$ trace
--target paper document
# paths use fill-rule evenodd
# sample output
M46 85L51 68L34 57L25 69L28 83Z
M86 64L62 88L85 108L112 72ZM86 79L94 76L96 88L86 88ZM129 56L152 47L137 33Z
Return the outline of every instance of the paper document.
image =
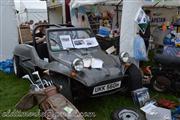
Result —
M116 51L116 49L113 45L112 47L108 48L106 51L107 54L111 54Z
M168 109L163 108L154 106L153 104L149 104L147 105L140 109L144 111L145 111L146 115L146 119L149 120L172 120L171 117L172 119L171 115L171 111Z
M155 110L157 107L151 103L149 104L148 104L141 108L142 111L148 114L153 115L157 114L155 111Z
M84 67L89 68L90 67L92 62L92 58L85 58L84 60L83 58Z
M72 45L72 41L70 35L62 35L59 37L62 45L63 49L74 48L73 43Z
M84 39L75 39L74 41L73 39L73 43L75 47L76 48L87 48L86 44Z
M87 47L95 47L99 45L95 37L91 38L89 38L85 39Z
M102 60L93 58L92 59L91 67L94 68L99 68L99 69L103 67L103 63L104 63Z
M95 47L99 45L95 37L91 38L81 39L77 39L73 40L74 47L77 48L86 48Z

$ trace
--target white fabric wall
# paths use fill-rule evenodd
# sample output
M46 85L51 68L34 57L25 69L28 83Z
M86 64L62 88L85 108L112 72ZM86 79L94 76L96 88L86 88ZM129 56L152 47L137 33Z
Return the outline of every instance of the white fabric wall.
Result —
M27 9L27 11L19 14L20 18L19 16L20 20L20 21L18 22L23 23L27 21L33 20L34 22L35 23L40 21L41 19L41 21L46 20L48 19L47 14L47 9Z
M40 21L41 19L41 21L49 19L47 17L47 9L28 9L27 11L27 15L28 21L31 20L33 20L35 23Z
M12 58L13 56L13 52L14 48L18 43L18 37L17 26L17 22L15 14L14 1L12 0L0 0L0 61L4 60L8 58Z
M123 0L123 4L121 24L121 28L120 43L120 52L124 51L129 53L131 57L134 57L133 49L134 43L134 39L138 30L138 27L134 20L137 12L142 5L142 0Z

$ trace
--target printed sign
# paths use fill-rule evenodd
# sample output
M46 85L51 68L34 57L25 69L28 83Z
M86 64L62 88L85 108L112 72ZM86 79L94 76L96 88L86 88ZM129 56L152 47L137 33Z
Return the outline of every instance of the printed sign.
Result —
M149 22L150 22L149 17L147 16L142 8L140 8L137 13L136 18L135 16L135 21L138 25L140 29L142 32L143 33L145 33L146 30Z
M61 34L60 39L63 49L74 48L73 44L72 43L70 35L62 35Z
M77 48L85 48L94 47L98 46L98 43L95 37L91 38L81 39L77 39L73 40L74 47Z

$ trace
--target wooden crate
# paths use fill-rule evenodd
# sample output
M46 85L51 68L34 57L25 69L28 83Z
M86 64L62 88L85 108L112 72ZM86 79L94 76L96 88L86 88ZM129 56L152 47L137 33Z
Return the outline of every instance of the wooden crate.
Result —
M33 40L32 35L30 28L30 27L25 26L21 26L20 28L20 32L19 36L21 35L21 37L19 37L19 40L20 43L32 43ZM22 39L22 40L21 41L21 39Z

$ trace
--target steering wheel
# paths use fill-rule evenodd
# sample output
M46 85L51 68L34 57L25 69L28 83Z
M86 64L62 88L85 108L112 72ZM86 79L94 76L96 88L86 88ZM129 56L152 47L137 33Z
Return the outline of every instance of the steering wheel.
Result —
M57 46L58 46L60 50L61 46L56 40L52 39L50 39L50 44L51 48Z
M55 46L56 45L58 44L59 46L59 44L56 40L52 39L50 39L50 45ZM52 44L52 42L53 42L53 43ZM53 44L54 44L55 45L53 45Z

